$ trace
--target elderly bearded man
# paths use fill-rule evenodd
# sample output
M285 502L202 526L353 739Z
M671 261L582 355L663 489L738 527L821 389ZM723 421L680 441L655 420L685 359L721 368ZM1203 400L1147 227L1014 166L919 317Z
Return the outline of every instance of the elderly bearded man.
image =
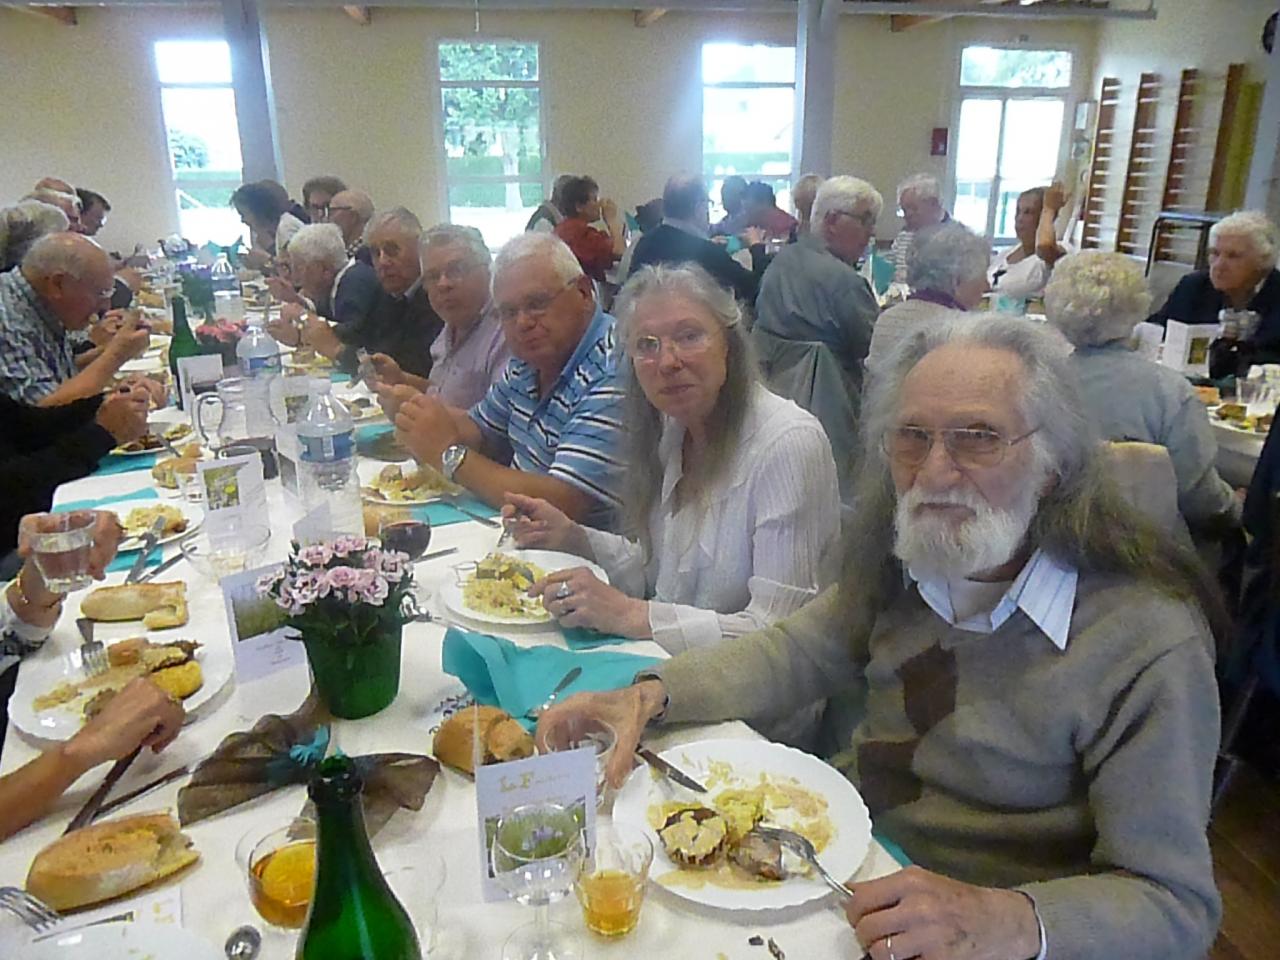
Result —
M939 324L905 342L870 386L862 426L866 451L843 574L837 585L771 629L675 656L619 692L578 695L542 716L539 737L583 712L607 718L619 735L609 773L615 784L624 777L645 723L783 717L818 699L852 688L862 716L835 762L859 788L878 826L919 865L854 887L845 913L874 960L1011 960L1118 957L1135 960L1203 957L1221 916L1205 830L1219 726L1209 621L1222 625L1215 590L1194 556L1135 515L1109 485L1065 355L1052 333L1018 319L985 317Z

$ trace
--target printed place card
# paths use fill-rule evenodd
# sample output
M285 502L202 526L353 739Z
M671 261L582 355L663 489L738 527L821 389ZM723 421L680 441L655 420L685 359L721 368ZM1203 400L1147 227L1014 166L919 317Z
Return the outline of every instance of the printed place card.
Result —
M219 537L230 539L250 526L270 527L263 470L262 458L257 452L199 462L197 468L204 496L206 528L211 539Z
M305 649L300 641L293 638L293 629L284 625L285 612L272 598L258 593L257 584L260 578L281 568L283 564L274 564L224 577L220 583L223 593L234 658L237 685L254 681L288 668L306 663Z

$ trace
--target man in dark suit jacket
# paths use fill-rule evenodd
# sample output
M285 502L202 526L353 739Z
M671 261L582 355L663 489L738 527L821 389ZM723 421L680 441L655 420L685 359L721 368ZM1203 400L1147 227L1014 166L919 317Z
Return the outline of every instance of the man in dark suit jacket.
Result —
M708 195L701 177L677 174L666 183L663 198L664 223L647 233L638 241L632 256L630 274L647 265L692 262L700 266L723 286L733 291L736 298L749 306L754 305L761 277L767 264L763 242L750 247L753 269L748 270L730 256L723 245L707 239Z
M1210 231L1209 270L1192 272L1181 279L1163 306L1148 319L1163 326L1169 319L1191 324L1213 324L1218 322L1220 310L1231 308L1253 311L1259 315L1258 325L1249 336L1236 340L1225 339L1215 342L1210 357L1210 376L1217 377L1233 374L1244 375L1249 365L1280 362L1280 272L1276 268L1280 236L1273 225L1260 213L1246 211L1234 214L1216 223Z
M348 257L342 234L335 224L313 224L299 229L289 244L290 281L297 284L297 291L287 290L280 295L291 300L282 305L279 317L268 322L268 330L277 341L295 347L299 341L299 333L305 314L312 313L341 326L363 321L374 311L381 293L380 284L372 267Z

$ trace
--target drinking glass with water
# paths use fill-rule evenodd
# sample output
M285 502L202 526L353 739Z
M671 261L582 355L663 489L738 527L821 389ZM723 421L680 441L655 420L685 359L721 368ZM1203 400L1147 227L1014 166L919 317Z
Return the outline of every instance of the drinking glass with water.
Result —
M90 561L96 517L95 511L81 510L68 512L36 514L28 519L26 529L36 565L49 590L55 593L68 593L91 584Z

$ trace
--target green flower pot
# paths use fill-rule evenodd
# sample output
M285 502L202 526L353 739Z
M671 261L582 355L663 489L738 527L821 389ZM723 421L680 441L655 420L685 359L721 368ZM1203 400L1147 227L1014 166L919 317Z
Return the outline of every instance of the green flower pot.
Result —
M369 642L359 644L302 638L310 665L315 689L335 717L347 719L357 719L373 715L390 705L398 693L400 677L402 628L398 626L387 630Z

